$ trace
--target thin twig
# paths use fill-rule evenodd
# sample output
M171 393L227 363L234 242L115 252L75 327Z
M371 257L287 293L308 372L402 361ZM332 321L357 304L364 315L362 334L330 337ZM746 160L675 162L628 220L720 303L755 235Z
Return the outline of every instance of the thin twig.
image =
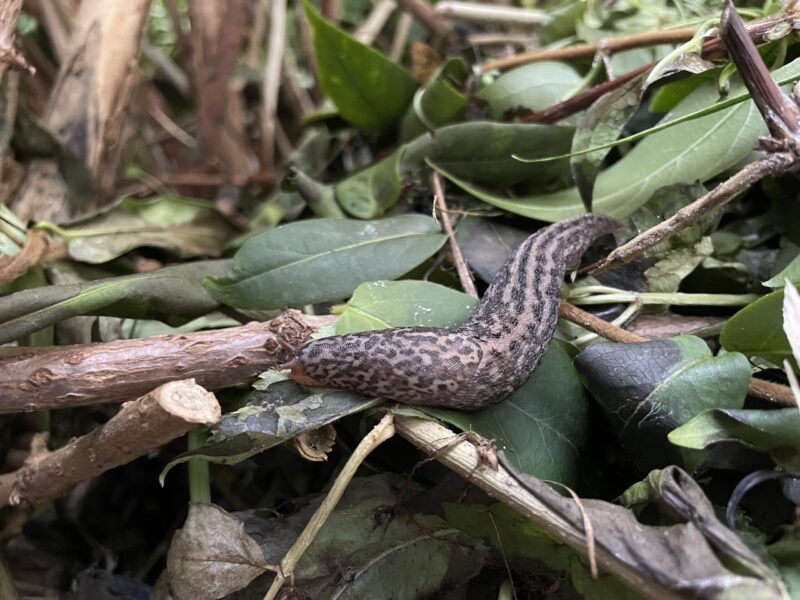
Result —
M262 152L262 169L269 171L274 170L275 154L275 131L280 83L280 77L286 33L286 0L272 0L270 12L270 28L268 53L264 69L262 85L262 112L261 116Z
M481 68L483 72L493 69L505 69L523 64L545 60L586 58L594 56L598 51L613 52L664 43L676 43L688 41L696 34L696 28L687 27L678 29L646 32L604 40L591 44L583 44L555 49L537 51L508 57L485 63ZM746 26L747 31L755 44L762 44L774 40L775 34L781 24L793 24L799 16L796 11L780 13L760 21L749 22ZM701 53L702 58L718 58L725 53L725 45L718 33L712 31L702 46ZM788 27L786 31L787 36L792 28Z
M646 32L602 40L596 43L582 44L547 50L542 50L510 56L484 63L480 69L485 72L496 69L502 70L528 63L550 60L570 60L584 58L590 58L600 51L611 53L641 47L683 42L690 40L698 30L694 27L687 27L678 29Z
M497 23L521 25L542 25L550 19L546 11L541 10L483 3L467 2L452 0L444 0L435 4L436 13L449 19L467 21L474 21L482 23Z
M358 469L363 462L376 447L393 436L395 432L394 423L394 417L391 413L387 413L360 442L333 483L328 493L309 521L300 535L281 561L280 568L271 586L265 595L263 600L274 600L287 579L291 579L297 564L335 508Z
M594 274L628 262L642 255L645 251L671 236L694 224L711 211L719 208L743 193L751 186L765 177L771 175L783 174L798 167L798 159L793 153L785 152L771 153L759 160L752 162L702 197L677 211L673 216L639 235L611 252L606 258L579 271L580 275Z
M353 34L355 39L366 45L371 45L385 25L397 7L395 0L379 0L374 6L369 15Z
M450 32L449 28L426 0L398 0L398 2L404 9L412 14L424 24L429 29L437 35L442 36L447 36Z
M403 12L395 29L395 33L392 42L390 53L390 58L395 62L400 62L404 53L413 23L413 16L407 12Z
M434 194L434 200L445 233L448 237L453 258L457 271L461 285L465 292L474 298L479 298L478 293L473 280L455 236L448 211L445 198L444 189L441 178L438 172L434 172L431 177Z

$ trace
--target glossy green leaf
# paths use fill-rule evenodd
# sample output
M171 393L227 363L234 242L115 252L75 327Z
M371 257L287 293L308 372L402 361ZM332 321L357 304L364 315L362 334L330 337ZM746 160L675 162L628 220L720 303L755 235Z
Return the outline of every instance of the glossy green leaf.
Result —
M782 366L784 358L793 360L791 348L783 328L783 315L782 310L784 294L782 289L766 295L745 307L728 320L720 334L720 342L726 350L740 352L748 356L757 356Z
M422 215L404 215L375 221L357 221L334 219L320 219L296 222L264 232L248 240L234 256L232 274L226 277L208 278L205 283L211 294L221 302L235 307L268 309L302 305L348 297L361 282L396 278L412 269L437 251L446 239L432 218Z
M766 126L752 101L746 101L726 109L685 122L649 135L624 157L599 175L594 189L593 207L595 211L621 218L629 214L648 200L657 189L674 184L708 180L738 163L750 155L758 136L766 134ZM510 199L483 188L467 173L461 174L453 171L443 162L432 160L438 170L470 194L497 207L522 216L553 222L582 213L584 209L577 188L547 194ZM706 82L687 96L663 121L668 121L711 106L718 98L716 82ZM800 58L773 72L774 78L782 80L800 74ZM739 83L731 92L732 97L743 89Z
M153 318L177 325L215 310L220 304L206 292L201 282L208 276L221 275L230 269L230 260L220 260L189 263L165 268L154 272L76 284L55 285L25 290L0 298L0 344L6 343L74 316L83 315L103 315L133 318Z
M412 280L401 281L381 281L365 283L358 287L345 307L336 323L336 334L341 335L349 333L393 327L452 327L466 320L477 304L476 300L460 292L431 282Z
M680 454L667 442L667 433L708 408L741 408L750 379L750 369L747 359L739 353L726 353L714 358L703 339L691 336L682 336L670 339L628 344L612 343L594 345L580 353L575 360L575 366L585 376L587 387L608 417L631 457L644 472L670 464L680 464Z
M491 117L495 119L501 119L508 113L527 111L536 112L556 104L567 97L570 92L574 92L580 84L581 77L574 68L564 63L543 61L518 67L501 76L490 85L479 91L476 96L489 104Z
M355 126L369 131L380 132L387 131L400 120L410 103L417 85L411 75L404 69L380 53L356 40L324 19L308 0L305 0L305 9L313 34L317 66L323 90L335 104L341 116Z
M762 452L769 453L782 468L789 471L797 471L800 467L800 413L795 407L773 410L742 410L720 409L705 411L669 434L669 439L673 444L692 449L702 449L721 442L737 442Z
M219 256L225 243L237 233L211 202L174 195L168 195L142 200L131 198L123 198L95 214L54 229L66 239L69 256L75 260L95 264L107 262L135 248L144 247L160 248L183 258L197 256Z
M510 460L522 471L543 479L555 480L570 486L575 486L580 453L584 449L589 428L589 400L566 349L553 342L539 365L525 384L505 400L489 408L473 412L426 408L425 412L454 425L463 431L474 431L487 438L496 440L498 449L502 449Z
M399 162L403 150L398 150L390 156L343 180L335 185L335 193L337 201L347 213L358 218L367 219L380 217L399 200L402 189L402 185Z
M643 75L632 80L602 96L578 117L575 134L573 138L571 152L580 152L586 149L603 145L616 140L629 120L638 108L645 89ZM587 212L591 212L594 186L597 175L603 162L611 149L610 148L572 157L569 162L573 178Z
M512 185L523 181L546 182L561 173L568 164L566 160L544 163L526 164L514 159L513 155L549 156L559 148L569 149L573 132L571 127L552 125L480 122L480 121L455 124L436 130L435 135L427 134L407 144L401 162L403 172L415 171L426 167L426 161L436 164L458 177L464 177L476 182L500 186Z
M772 288L782 288L787 280L795 284L800 284L800 256L796 256L791 262L772 278L762 283L764 286Z
M469 99L461 90L469 75L469 67L461 58L451 58L444 62L434 73L424 87L416 92L413 101L401 123L400 140L406 141L433 129L462 120L465 110L469 103Z

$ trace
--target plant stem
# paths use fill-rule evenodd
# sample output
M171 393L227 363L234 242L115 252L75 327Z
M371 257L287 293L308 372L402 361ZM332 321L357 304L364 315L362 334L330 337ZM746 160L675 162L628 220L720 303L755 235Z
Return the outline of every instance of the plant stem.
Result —
M188 462L189 496L191 503L210 503L211 499L209 465L207 461L199 458L192 458ZM204 428L198 426L191 429L187 435L187 446L190 451L202 446L205 442L206 438L206 432Z

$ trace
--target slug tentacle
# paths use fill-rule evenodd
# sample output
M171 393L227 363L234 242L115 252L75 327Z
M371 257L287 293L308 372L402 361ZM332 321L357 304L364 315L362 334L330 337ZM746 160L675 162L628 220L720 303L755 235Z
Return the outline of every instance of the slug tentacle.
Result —
M292 378L300 382L356 391L412 404L434 405L471 410L482 408L500 401L524 383L541 360L555 331L561 287L566 269L576 264L593 239L618 227L618 222L608 217L590 214L556 223L540 230L525 240L506 262L484 295L479 306L465 323L451 330L434 328L399 328L331 337L311 342L301 348L289 365Z

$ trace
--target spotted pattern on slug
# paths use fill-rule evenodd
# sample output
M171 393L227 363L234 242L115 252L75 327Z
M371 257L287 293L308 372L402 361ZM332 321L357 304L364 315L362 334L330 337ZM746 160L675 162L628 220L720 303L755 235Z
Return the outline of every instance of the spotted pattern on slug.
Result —
M350 390L412 404L432 405L471 410L483 408L502 400L524 383L541 360L555 331L561 287L566 269L577 262L593 239L618 227L617 221L601 215L584 215L548 226L532 235L510 256L484 295L478 307L466 322L451 330L435 328L399 328L337 336L314 341L302 347L289 364L292 378L302 383Z

